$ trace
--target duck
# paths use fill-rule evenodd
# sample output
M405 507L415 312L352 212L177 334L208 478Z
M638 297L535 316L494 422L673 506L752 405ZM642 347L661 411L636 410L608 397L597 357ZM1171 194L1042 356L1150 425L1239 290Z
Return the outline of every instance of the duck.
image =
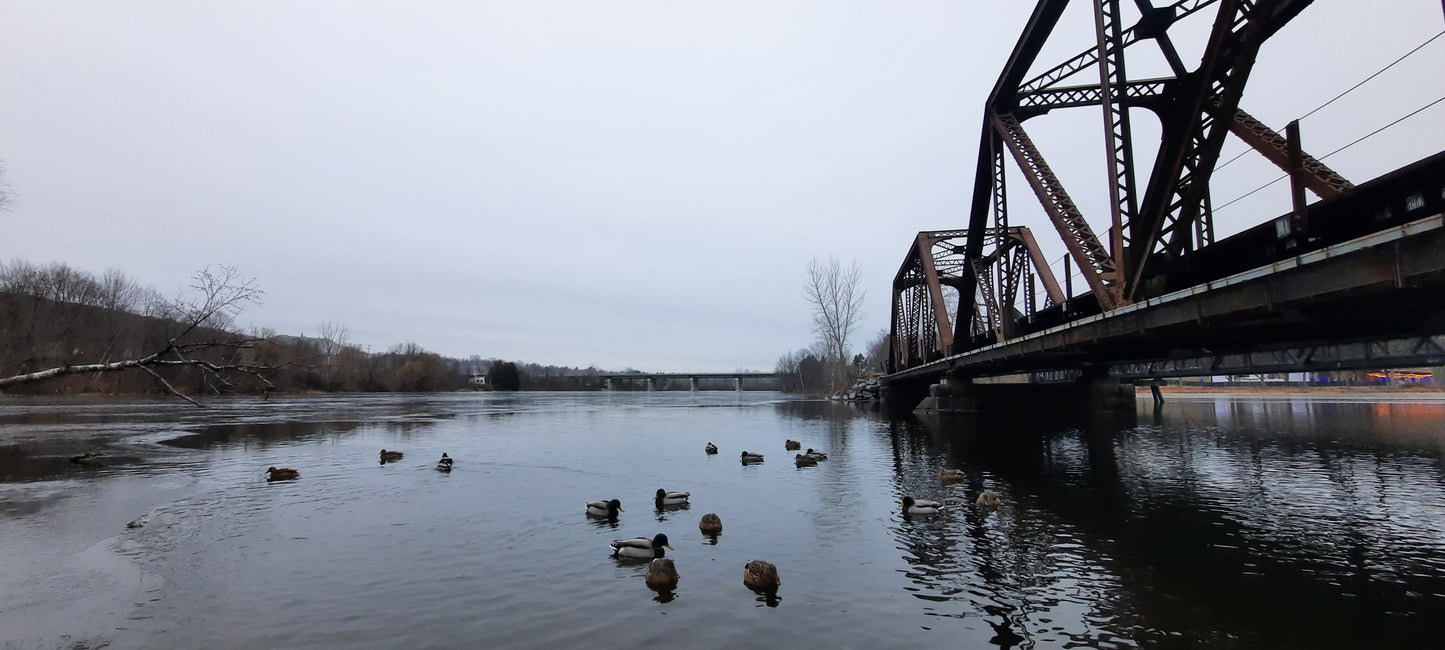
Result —
M813 457L800 454L795 454L795 464L797 467L816 466L818 461Z
M705 448L705 453L709 455L713 455L718 453L718 449L717 446L710 442L708 442Z
M381 463L392 462L402 459L404 455L403 452L397 451L390 451L383 449L380 452L380 459Z
M982 492L976 500L977 505L987 508L996 508L1002 505L1003 501L997 494L990 492Z
M770 563L758 560L753 560L745 563L743 581L745 586L754 591L770 592L775 591L779 587L780 583L776 567Z
M651 561L645 573L645 582L648 587L660 591L670 591L676 587L679 579L673 560L664 558L656 558Z
M797 450L801 449L801 443L797 441L788 438L785 442L785 450Z
M437 471L448 472L452 471L453 460L444 452L436 467Z
M916 500L910 496L905 496L902 501L903 514L906 516L915 515L931 515L938 514L943 507L942 503L936 501L926 500Z
M658 508L669 506L675 506L687 504L690 496L690 492L669 492L663 489L658 489L655 498L655 503Z
M590 516L605 517L611 519L615 519L618 513L623 512L618 499L613 499L609 500L600 500L586 503L586 514Z
M945 483L966 480L966 475L962 470L956 469L944 469L940 475L940 480Z
M613 557L639 559L651 559L664 557L666 549L674 549L668 543L668 537L664 534L660 533L650 539L643 537L615 540L610 545Z
M94 468L104 466L98 459L101 456L92 452L87 452L81 455L71 457L70 462L81 466Z
M299 478L299 471L292 468L283 468L271 467L266 470L268 474L267 481L293 480Z
M808 448L805 453L805 455L812 457L816 460L822 461L828 459L828 454L820 451L816 451L812 448Z
M764 456L761 454L753 454L746 451L741 452L741 460L742 464L756 463L764 461Z
M722 532L722 523L719 517L714 513L708 513L703 516L700 521L699 526L700 531L704 534L715 535Z

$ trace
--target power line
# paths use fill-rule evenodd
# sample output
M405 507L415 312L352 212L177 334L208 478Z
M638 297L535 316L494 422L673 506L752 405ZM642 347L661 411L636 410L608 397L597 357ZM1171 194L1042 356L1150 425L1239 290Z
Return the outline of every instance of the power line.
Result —
M1432 37L1386 66L1355 85L1297 119L1301 121L1307 118L1368 82L1421 49L1441 36L1445 35L1445 31L1441 31Z
M1399 123L1445 100L1445 95L1422 107L1351 142L1326 154L1320 158L1322 160L1342 151Z
M1327 101L1311 110L1296 120L1302 121L1369 82L1402 61L1420 50L1445 34L1445 31L1441 31L1379 70ZM1216 172L1234 162L1253 150L1247 147L1244 151L1214 168Z
M1445 100L1445 95L1419 108L1365 135L1318 158L1318 160L1322 160L1351 147L1399 123L1424 111ZM1267 183L1229 201L1219 206L1213 208L1212 212L1217 212L1288 177L1287 173Z

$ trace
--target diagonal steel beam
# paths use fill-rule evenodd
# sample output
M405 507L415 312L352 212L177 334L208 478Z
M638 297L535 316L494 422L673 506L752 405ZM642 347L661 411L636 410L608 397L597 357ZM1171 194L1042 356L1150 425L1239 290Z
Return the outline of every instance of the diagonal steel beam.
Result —
M944 352L951 350L954 340L954 334L947 310L932 251L934 240L925 233L919 233L916 241L918 256L924 276L932 305L933 316L937 326L940 346Z
M1241 109L1237 108L1229 130L1282 170L1289 173L1290 167L1287 139ZM1321 198L1332 198L1354 187L1352 183L1312 156L1305 153L1303 158L1304 174L1302 178L1305 186Z
M1197 223L1201 216L1210 178L1261 43L1306 7L1311 0L1222 0L1199 68L1190 77L1192 85L1182 93L1176 113L1160 117L1165 130L1138 219L1128 224L1134 244L1130 267L1123 270L1126 280L1124 298L1133 300L1147 276L1161 276L1161 270L1146 271L1155 253L1166 250L1170 257L1179 257L1192 247L1191 233L1213 230L1206 224Z
M1078 208L1063 187L1016 118L1009 114L994 116L994 128L1009 149L1079 267L1103 310L1107 311L1124 305L1117 283L1119 276L1113 260L1106 249L1102 246Z

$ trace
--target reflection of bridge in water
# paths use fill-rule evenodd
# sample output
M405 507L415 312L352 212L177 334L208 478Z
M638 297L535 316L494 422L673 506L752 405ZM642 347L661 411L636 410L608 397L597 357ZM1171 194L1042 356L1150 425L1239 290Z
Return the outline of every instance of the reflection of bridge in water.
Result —
M941 616L968 616L981 607L1001 639L1081 642L1088 646L1116 635L1146 647L1167 642L1158 630L1177 630L1203 647L1399 647L1437 636L1444 611L1445 493L1440 482L1438 422L1445 417L1445 404L1377 403L1194 398L1169 403L1155 421L1134 426L1133 418L1099 418L1073 423L1037 418L943 417L893 423L892 440L898 493L941 497L951 505L944 518L900 525L893 530L912 567L907 576ZM972 498L985 489L1003 495L1005 507L993 513L972 506ZM962 468L968 481L940 489L937 474L944 467ZM1308 626L1280 624L1292 620L1311 620Z
M632 382L643 381L647 391L666 390L673 380L686 380L690 391L709 390L702 383L707 380L733 380L730 389L738 391L751 390L778 390L777 373L736 372L734 373L624 373L605 375L607 391L623 389ZM729 388L715 388L712 390L725 390Z

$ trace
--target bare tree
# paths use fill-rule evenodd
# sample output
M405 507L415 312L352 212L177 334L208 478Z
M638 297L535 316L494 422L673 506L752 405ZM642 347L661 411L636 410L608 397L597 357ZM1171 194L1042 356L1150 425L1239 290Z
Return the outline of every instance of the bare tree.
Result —
M869 341L866 347L866 352L869 369L876 372L883 372L887 370L889 351L889 343L890 332L887 328L879 330L873 339Z
M148 373L170 392L198 406L199 402L181 393L157 372L156 368L187 367L199 369L207 379L232 388L228 377L239 373L254 376L272 390L276 387L261 373L274 368L247 362L220 362L199 358L200 353L216 350L244 351L251 350L264 341L229 334L225 330L245 306L258 302L263 294L253 279L241 278L233 267L220 266L214 271L209 267L194 275L190 286L173 300L147 307L147 313L169 317L172 321L167 341L156 352L137 358L102 363L61 366L35 372L0 378L0 390L9 386L37 382L70 374L111 372L138 368Z
M841 373L845 372L848 365L849 340L854 328L863 315L862 307L866 292L861 288L862 267L855 261L845 268L836 257L831 257L824 263L813 257L808 264L804 295L813 308L813 331L817 336L827 362L835 368L834 385L844 380Z
M5 164L3 160L0 160L0 211L6 211L10 210L14 198L14 194L7 182L5 180Z
M332 381L336 373L338 358L347 345L349 338L349 329L343 324L332 321L326 321L318 326L318 335L321 340L321 353L323 357L324 369L327 381Z

